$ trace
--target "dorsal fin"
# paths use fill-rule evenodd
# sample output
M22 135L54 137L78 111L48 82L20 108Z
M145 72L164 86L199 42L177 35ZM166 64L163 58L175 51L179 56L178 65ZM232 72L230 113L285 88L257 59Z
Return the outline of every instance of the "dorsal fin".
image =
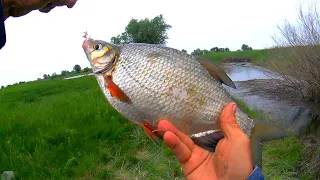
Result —
M232 80L229 77L223 70L216 65L211 62L210 61L198 58L199 59L197 59L200 63L210 74L213 78L222 83L226 84L226 85L235 89L236 89L236 87Z

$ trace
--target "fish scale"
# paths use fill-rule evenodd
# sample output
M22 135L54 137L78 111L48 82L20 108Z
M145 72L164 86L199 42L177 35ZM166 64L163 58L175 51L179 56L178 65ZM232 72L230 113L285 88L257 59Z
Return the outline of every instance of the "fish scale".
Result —
M183 118L193 119L193 123L205 127L209 127L216 124L222 109L231 99L225 91L221 90L221 85L213 80L209 74L201 65L191 58L183 58L184 54L180 53L173 56L179 60L181 68L175 68L177 61L173 61L168 55L162 56L162 54L168 54L168 50L162 47L156 47L144 44L134 45L124 45L120 50L119 63L113 74L113 80L131 99L135 107L132 111L142 112L139 118L131 116L132 112L122 110L124 116L128 119L137 123L146 120L155 126L160 118L172 118L171 121L177 126L183 126L180 124L185 122ZM243 113L238 113L237 119L241 128L245 131L247 135L250 135L253 124L247 121L253 121ZM174 96L170 93L170 87L176 90L179 89L186 92L189 87L194 87L196 92L196 96L184 97L181 98L190 98L183 101L178 95ZM203 130L189 130L185 132L190 135L203 132ZM123 103L117 103L115 108L121 111ZM160 77L160 73L163 78L152 78L150 81L147 77L148 75ZM106 97L112 101L112 98L107 90ZM150 51L143 51L140 49L150 49ZM152 54L160 55L152 58ZM206 132L214 129L206 128ZM245 128L249 125L252 127ZM139 54L132 52L140 52ZM135 60L139 58L138 62ZM153 106L150 102L153 102Z
M109 103L121 114L129 120L141 126L150 138L155 141L163 136L156 132L158 121L162 119L166 119L172 123L181 131L190 136L195 143L206 150L213 151L215 150L216 145L223 136L218 125L218 120L223 109L228 103L232 102L231 96L226 91L223 87L222 83L234 88L234 84L227 74L217 66L208 61L168 47L157 45L137 43L121 45L116 45L99 40L94 40L89 38L84 41L82 46L90 63L95 76L102 91ZM251 119L241 109L237 109L235 114L236 120L242 131L251 139L251 147L253 154L253 163L261 167L262 161L262 150L261 143L267 141L278 139L286 137L286 133L278 127Z

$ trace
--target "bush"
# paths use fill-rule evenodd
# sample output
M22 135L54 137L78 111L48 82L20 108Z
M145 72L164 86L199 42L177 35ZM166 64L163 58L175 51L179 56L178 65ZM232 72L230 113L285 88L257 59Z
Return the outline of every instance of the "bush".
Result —
M282 27L278 26L281 37L273 37L277 47L269 51L271 52L273 58L267 64L271 70L279 73L285 80L284 86L288 88L293 88L297 93L297 94L302 101L308 101L314 103L320 103L320 19L317 4L308 7L305 12L300 4L298 15L298 21L295 25L286 21Z

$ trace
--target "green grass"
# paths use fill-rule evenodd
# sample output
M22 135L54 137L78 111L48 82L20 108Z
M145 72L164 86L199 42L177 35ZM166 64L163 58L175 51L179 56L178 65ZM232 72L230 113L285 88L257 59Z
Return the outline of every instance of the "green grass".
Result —
M183 175L180 170L180 166L171 152L162 142L160 147L150 141L141 128L131 123L110 107L98 86L94 76L90 76L76 79L40 81L12 86L0 90L0 173L4 171L14 171L18 179L139 179L183 179ZM263 150L264 165L263 170L267 179L286 179L298 176L296 167L303 154L303 145L292 135L285 139L266 143ZM250 110L243 102L238 101L239 106L252 117L259 119L263 118L260 111Z
M202 55L202 57L213 61L217 63L221 63L224 59L236 58L237 59L246 59L250 58L252 61L252 63L258 63L266 58L267 54L266 50L250 50L246 51L238 51L224 52L220 52L216 53L214 52Z
M108 105L93 76L76 79L34 82L13 86L0 90L0 115L0 172L11 170L15 172L18 179L67 179L72 178L99 179L103 178L108 179L112 178L129 179L137 177L141 179L145 177L157 179L170 179L182 176L179 165L171 153L162 145L160 148L150 141L141 129L129 122Z

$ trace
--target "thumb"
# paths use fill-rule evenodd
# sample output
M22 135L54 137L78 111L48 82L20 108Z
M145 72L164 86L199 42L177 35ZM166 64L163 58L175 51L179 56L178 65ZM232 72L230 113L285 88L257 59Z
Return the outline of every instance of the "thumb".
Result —
M240 128L240 127L235 118L235 114L237 107L235 103L229 103L223 110L220 116L219 123L221 130L225 138L230 139L234 139L238 138L240 134L244 134L243 133Z

